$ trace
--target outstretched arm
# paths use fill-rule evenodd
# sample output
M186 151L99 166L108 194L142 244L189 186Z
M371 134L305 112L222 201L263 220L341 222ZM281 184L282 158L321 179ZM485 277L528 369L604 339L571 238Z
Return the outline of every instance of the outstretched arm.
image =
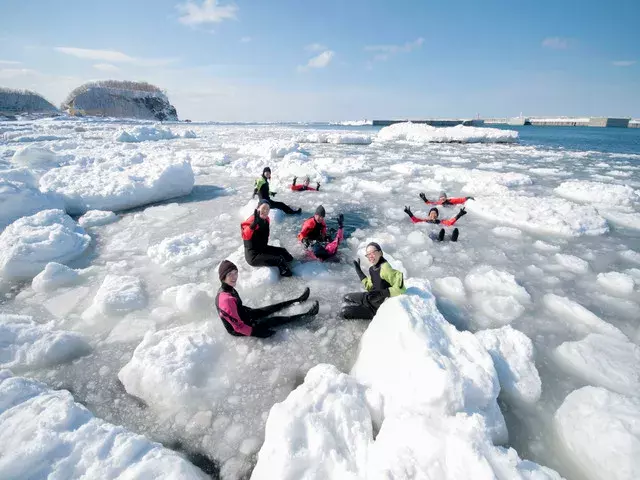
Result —
M467 213L464 207L458 212L458 214L454 217L449 219L443 220L441 222L443 225L450 226L454 225L457 221L458 220Z
M408 215L412 223L438 223L428 219L422 219L414 216L409 207L405 206L404 212Z

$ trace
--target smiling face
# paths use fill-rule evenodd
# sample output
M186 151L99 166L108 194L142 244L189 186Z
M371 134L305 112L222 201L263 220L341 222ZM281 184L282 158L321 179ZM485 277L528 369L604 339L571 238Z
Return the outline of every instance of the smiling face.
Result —
M260 218L264 219L268 218L268 217L270 210L270 206L267 204L263 204L258 207L258 211Z
M365 254L369 262L373 265L377 264L380 259L382 256L382 252L374 247L375 246L368 246L366 250Z
M271 173L272 172L268 171L264 173L264 177L269 180L271 179Z
M315 213L314 218L317 223L323 223L324 219L321 215Z
M237 270L233 270L227 274L224 279L224 282L228 285L234 288L236 284L238 279L238 272Z
M438 213L434 210L432 210L429 214L428 216L429 220L437 220L438 218Z
M303 185L306 187L308 187L310 183L310 179L308 177L306 178L305 179Z

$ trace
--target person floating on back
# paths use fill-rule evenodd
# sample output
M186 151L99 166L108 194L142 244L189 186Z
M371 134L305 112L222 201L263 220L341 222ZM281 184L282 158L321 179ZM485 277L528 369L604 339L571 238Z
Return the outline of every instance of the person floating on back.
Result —
M465 207L461 208L457 215L454 217L447 219L439 220L439 210L435 207L431 208L427 218L421 218L415 217L408 206L405 206L404 212L408 215L413 223L419 223L423 222L426 223L439 224L447 226L452 226L463 216L467 214ZM455 228L450 239L455 242L458 238L459 232L457 228ZM445 234L445 230L441 229L438 235L438 240L443 242Z
M316 300L306 313L288 316L268 316L296 303L301 303L309 299L310 289L306 287L303 294L294 299L261 308L255 309L244 306L235 288L238 277L238 270L235 264L225 259L220 265L218 270L221 286L215 299L216 308L224 326L229 334L236 336L251 336L263 338L269 337L275 333L274 328L283 325L315 316L319 311L319 304Z
M424 193L418 194L425 204L430 205L436 205L449 206L463 204L468 200L474 200L474 197L470 196L464 197L460 197L448 198L446 192L441 192L438 200L428 200Z
M388 298L405 293L406 289L404 285L403 275L400 271L394 270L384 257L380 245L372 241L366 248L366 256L371 265L368 277L363 273L358 259L353 262L358 276L367 292L349 293L343 297L344 304L341 311L341 317L345 319L372 319L383 302Z
M338 230L332 241L331 236L327 234L327 227L324 219L326 214L324 207L320 204L317 208L313 217L308 218L303 224L302 229L297 237L303 244L306 248L312 252L314 256L320 260L325 260L335 255L340 244L344 237L343 230L344 215L340 214L337 219L338 226Z
M298 185L297 183L296 185L297 179L297 177L294 177L292 183L291 187L290 187L292 191L319 191L320 187L320 183L318 181L316 184L316 188L313 188L309 186L310 182L310 178L307 176L304 181L303 184Z
M270 208L282 210L286 214L300 214L302 208L294 209L282 202L278 202L271 199L271 197L275 196L278 192L270 192L269 181L271 178L271 171L270 167L265 167L261 176L255 182L253 196L257 194L260 201L267 201L270 207Z
M268 245L270 231L269 204L266 200L261 200L253 215L245 221L241 223L241 230L244 243L245 253L245 258L248 264L255 267L270 266L278 268L281 276L291 276L292 273L287 263L294 259L285 248Z

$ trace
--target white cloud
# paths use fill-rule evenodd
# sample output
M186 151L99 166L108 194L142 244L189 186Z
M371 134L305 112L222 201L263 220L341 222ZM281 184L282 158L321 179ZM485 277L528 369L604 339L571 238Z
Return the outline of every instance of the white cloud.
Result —
M546 37L542 42L542 46L547 48L556 49L567 49L569 46L569 40L565 38L557 37Z
M379 52L373 57L373 61L385 61L399 53L408 53L422 46L424 42L424 38L420 37L415 40L407 42L401 45L371 45L365 47L365 51L374 52Z
M201 6L189 0L185 3L178 4L176 7L183 15L178 19L182 23L189 26L195 26L208 23L219 23L228 19L236 19L236 13L239 9L235 4L219 5L218 0L203 0Z
M321 44L317 43L312 43L314 44L306 45L305 50L312 52L320 51L324 51L327 50L327 47Z
M34 70L23 68L8 68L6 69L0 69L0 79L7 79L32 75L39 73Z
M325 51L314 57L309 60L305 66L299 66L297 71L306 71L313 68L318 69L327 67L331 62L334 56L335 56L335 52L330 50L325 50Z
M626 67L631 66L637 63L635 60L621 60L619 61L614 61L611 63L615 66L622 67Z
M101 71L106 72L117 72L121 69L114 65L106 63L100 63L98 64L94 64L93 67L94 68Z
M19 65L23 62L15 61L0 60L0 65Z
M55 47L56 51L82 59L115 63L125 63L147 67L151 67L166 66L178 60L169 58L165 59L148 59L132 57L119 51L105 50L89 49L70 47Z
M244 36L246 37L242 37L240 40L241 43L248 43L252 41L252 37L248 36Z

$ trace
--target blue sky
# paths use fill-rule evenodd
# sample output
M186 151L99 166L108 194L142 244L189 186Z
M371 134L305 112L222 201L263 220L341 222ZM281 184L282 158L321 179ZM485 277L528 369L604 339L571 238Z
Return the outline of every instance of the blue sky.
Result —
M603 115L640 117L640 1L632 0L610 2L573 0L524 2L461 0L455 2L354 0L294 1L137 0L100 2L73 0L0 0L0 86L35 89L57 104L75 87L89 80L112 78L149 81L166 90L180 117L198 120L320 121L370 118L481 117L528 115Z

